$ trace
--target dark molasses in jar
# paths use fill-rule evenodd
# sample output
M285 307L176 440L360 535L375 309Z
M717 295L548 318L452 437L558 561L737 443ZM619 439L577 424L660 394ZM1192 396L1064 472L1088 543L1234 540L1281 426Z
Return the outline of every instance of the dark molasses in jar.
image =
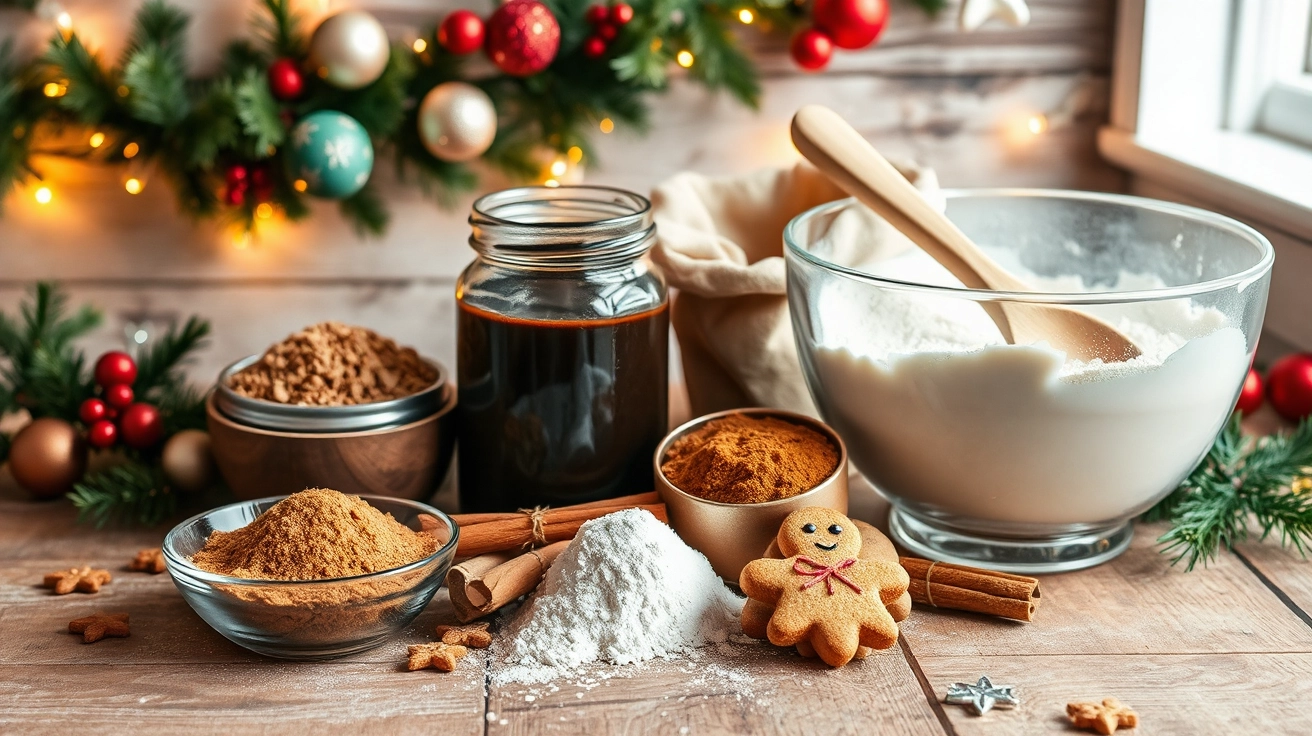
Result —
M668 310L664 281L643 257L655 238L648 201L636 194L599 187L521 188L491 195L474 203L472 243L480 255L464 272L457 289L458 313L459 459L462 512L501 511L544 505L558 506L652 490L652 455L667 430Z

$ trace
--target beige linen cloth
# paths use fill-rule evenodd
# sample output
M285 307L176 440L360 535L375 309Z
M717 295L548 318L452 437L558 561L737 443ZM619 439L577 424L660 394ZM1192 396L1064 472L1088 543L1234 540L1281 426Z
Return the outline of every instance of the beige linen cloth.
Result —
M652 193L658 240L651 257L663 270L670 286L679 289L670 316L680 347L686 384L694 416L732 408L764 406L816 415L798 359L788 312L782 234L788 221L810 208L848 195L804 161L790 169L761 171L742 176L718 178L683 172L661 183ZM830 224L828 234L834 240L834 260L859 267L914 246L878 216L862 207L848 210ZM932 170L899 164L898 169L941 208L936 176Z

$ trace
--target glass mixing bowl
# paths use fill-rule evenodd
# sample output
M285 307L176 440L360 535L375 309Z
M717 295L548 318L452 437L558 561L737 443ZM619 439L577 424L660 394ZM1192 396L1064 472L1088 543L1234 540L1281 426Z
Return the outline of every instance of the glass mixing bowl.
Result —
M946 191L946 215L1000 264L1027 281L1034 291L1006 292L967 289L862 205L848 199L817 207L796 217L785 230L789 304L798 351L811 394L822 416L842 436L854 464L892 503L889 528L900 543L925 557L1018 572L1054 572L1096 565L1124 551L1132 535L1131 520L1170 492L1200 461L1233 409L1261 330L1274 254L1265 237L1235 220L1194 208L1123 195L1047 190ZM1145 354L1129 363L1077 362L1043 342L1007 346L984 306L1021 310L1037 305L1084 311L1122 330Z
M303 581L288 581L236 578L200 570L190 560L215 530L230 531L246 526L286 495L230 504L192 517L169 532L162 547L167 568L183 598L207 624L234 643L266 656L296 660L324 660L348 655L376 647L416 618L433 598L453 562L459 535L457 525L443 512L420 502L376 496L362 496L369 504L417 532L423 530L421 514L436 518L439 525L432 533L445 540L433 554L403 567L350 577Z

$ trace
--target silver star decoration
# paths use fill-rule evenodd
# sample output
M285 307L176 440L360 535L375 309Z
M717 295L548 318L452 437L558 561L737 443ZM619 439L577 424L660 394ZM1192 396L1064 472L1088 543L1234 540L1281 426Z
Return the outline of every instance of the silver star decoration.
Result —
M951 685L948 690L945 702L949 704L970 706L977 715L982 715L996 706L1009 708L1019 705L1019 699L1014 690L1014 686L995 686L987 676L981 676L976 684L958 682Z

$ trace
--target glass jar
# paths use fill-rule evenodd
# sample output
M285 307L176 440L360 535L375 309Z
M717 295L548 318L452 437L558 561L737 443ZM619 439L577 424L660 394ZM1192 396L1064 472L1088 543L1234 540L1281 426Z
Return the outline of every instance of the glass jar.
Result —
M668 428L668 308L665 281L645 257L655 238L650 202L640 195L609 187L519 187L484 196L472 205L470 244L478 254L457 282L460 498L464 512L503 511L548 504L558 506L652 490L652 454Z

